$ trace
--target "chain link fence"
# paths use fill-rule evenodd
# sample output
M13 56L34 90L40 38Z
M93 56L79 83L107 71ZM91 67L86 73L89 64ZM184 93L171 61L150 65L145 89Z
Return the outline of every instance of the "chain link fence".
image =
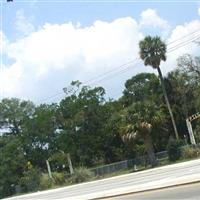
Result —
M134 159L126 160L102 166L90 169L95 175L96 176L101 176L112 173L132 168L135 170L137 170L137 166L142 166L146 167L150 164L149 160L147 156L142 156ZM159 163L159 160L166 159L168 155L167 156L167 151L164 151L156 153L156 157Z

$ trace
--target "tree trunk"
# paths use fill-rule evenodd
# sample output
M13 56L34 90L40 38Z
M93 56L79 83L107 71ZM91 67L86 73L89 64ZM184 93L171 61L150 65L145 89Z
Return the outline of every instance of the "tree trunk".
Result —
M147 153L147 155L150 161L152 167L156 166L157 164L157 162L153 146L151 136L149 134L148 132L144 139L145 149Z
M163 78L160 68L161 67L157 67L158 72L161 82L163 92L164 96L167 106L171 119L173 126L175 134L177 141L179 138L178 133L175 122L174 118L169 102L166 91Z

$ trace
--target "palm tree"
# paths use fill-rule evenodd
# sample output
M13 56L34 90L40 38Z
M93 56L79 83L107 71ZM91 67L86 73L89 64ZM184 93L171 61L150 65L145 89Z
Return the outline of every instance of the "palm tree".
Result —
M143 141L146 153L153 168L157 163L155 154L154 149L153 138L155 135L156 128L161 127L165 117L163 112L155 102L151 100L145 100L143 101L139 101L134 103L130 106L125 109L123 113L122 118L123 123L121 123L120 132L121 137L123 141L128 143L136 140L139 139Z
M156 166L157 162L153 146L152 138L151 134L152 126L150 123L144 122L139 122L137 128L137 130L135 130L134 126L130 125L130 124L123 128L125 129L123 136L122 134L122 138L123 142L127 143L128 142L133 141L138 138L142 138L144 143L145 149L146 152L152 167Z
M149 65L153 67L155 69L157 69L161 82L163 92L164 96L169 112L173 126L176 138L179 139L179 138L175 122L174 118L169 102L166 91L163 78L162 73L160 69L160 65L161 61L166 61L166 45L158 36L154 37L148 36L143 39L143 40L139 42L140 53L140 57L144 62L144 66Z

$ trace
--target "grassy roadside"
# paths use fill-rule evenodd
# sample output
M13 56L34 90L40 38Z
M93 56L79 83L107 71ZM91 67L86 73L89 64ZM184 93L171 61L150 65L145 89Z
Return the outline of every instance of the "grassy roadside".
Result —
M133 167L115 172L106 174L99 176L94 176L89 169L83 168L75 169L75 173L72 177L68 174L62 173L56 173L58 172L53 173L54 179L54 180L50 179L48 175L49 174L43 173L40 179L40 184L36 190L32 190L27 192L16 192L18 193L13 196L16 196L30 193L38 191L44 191L46 190L60 188L73 185L80 183L84 183L98 180L102 180L102 179L114 177L127 174L138 172L150 169L155 169L164 166L190 161L195 160L200 158L200 154L195 154L196 156L194 157L180 157L180 159L172 162L170 162L168 157L164 157L164 158L158 160L158 162L157 166L153 168L149 165L137 165L135 169L135 167ZM193 156L194 154L190 154Z

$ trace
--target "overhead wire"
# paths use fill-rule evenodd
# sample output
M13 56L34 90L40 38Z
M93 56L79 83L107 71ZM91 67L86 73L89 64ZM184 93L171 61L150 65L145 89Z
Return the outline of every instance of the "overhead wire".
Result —
M181 37L177 39L167 43L167 46L172 45L170 44L176 43L176 42L181 40L196 33L200 33L200 29L198 29L194 31Z
M140 59L138 58L135 59L121 65L110 70L104 73L94 77L88 80L83 82L82 84L85 84L99 78L102 76L104 76L113 72L114 71L119 69L130 64L131 64L136 61Z
M139 58L132 60L117 67L113 68L113 69L108 71L104 73L99 75L100 76L96 76L90 79L83 82L81 83L83 84L90 83L88 82L93 82L93 84L97 82L95 81L101 82L99 81L102 80L105 78L106 78L106 77L103 76L107 76L105 75L109 74L117 70L119 70L120 73L125 70L127 70L127 68L130 68L130 66L125 68L125 69L121 70L120 70L123 66L124 67L130 64L135 62L136 61L140 59ZM64 93L62 92L58 92L60 93L57 93L41 100L39 102L38 100L38 104L40 102L46 101L46 100L54 98ZM98 80L99 78L103 77L102 79Z
M130 61L112 69L99 75L87 80L81 83L84 84L91 82L92 84L97 83L108 80L114 77L119 74L125 73L126 72L130 70L130 69L134 67L132 65L127 67L124 66L126 66L132 64L138 60L140 59L138 58L135 59ZM170 53L182 47L187 45L188 44L197 40L200 39L200 34L198 34L187 40L177 44L174 46L167 49L167 53ZM194 31L193 32L175 40L167 44L167 46L177 42L189 36L194 35L194 34L200 32L199 28L198 30ZM40 103L50 99L54 98L64 93L62 92L58 92L60 93L57 93L41 100L37 102ZM107 76L108 74L111 74L108 77ZM124 69L120 69L124 67L125 67ZM116 73L112 74L111 73L115 72ZM137 62L134 66L137 64L138 64ZM115 76L113 76L114 74ZM117 70L119 71L116 71Z
M193 38L189 40L183 42L174 46L174 47L169 48L168 51L172 52L173 51L181 47L186 46L186 45L199 39L200 39L200 35L199 35L197 36L196 36Z

